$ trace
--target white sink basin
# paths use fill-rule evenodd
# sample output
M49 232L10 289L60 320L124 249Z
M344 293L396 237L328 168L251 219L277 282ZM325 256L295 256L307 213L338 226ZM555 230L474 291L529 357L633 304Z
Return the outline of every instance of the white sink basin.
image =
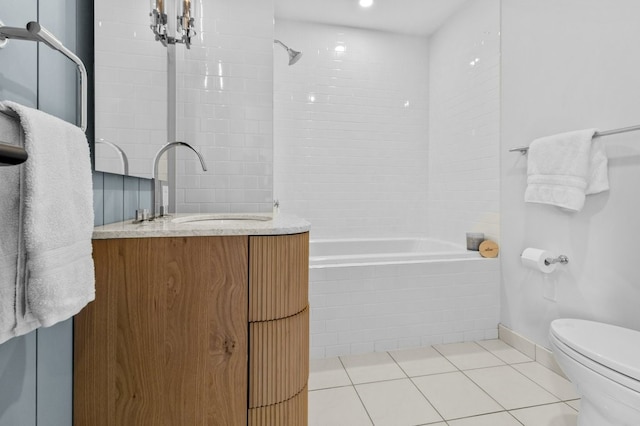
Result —
M272 220L271 217L262 215L240 214L199 214L195 215L178 217L171 220L172 223L179 224L202 226L238 225L247 224L251 222L264 222Z

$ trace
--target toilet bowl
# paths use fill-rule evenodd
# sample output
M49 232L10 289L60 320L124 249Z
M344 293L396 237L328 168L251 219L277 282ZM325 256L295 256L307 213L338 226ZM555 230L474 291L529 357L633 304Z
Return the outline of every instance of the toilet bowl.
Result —
M551 323L549 337L552 350L558 363L567 376L576 386L581 398L578 426L640 426L640 332L611 325L591 321L574 319L558 319Z

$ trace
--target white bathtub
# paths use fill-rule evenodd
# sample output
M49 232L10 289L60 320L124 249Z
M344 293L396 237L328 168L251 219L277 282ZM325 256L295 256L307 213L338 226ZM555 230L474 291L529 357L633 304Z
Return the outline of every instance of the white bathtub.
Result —
M403 238L399 239L369 239L311 240L310 248L311 357L318 358L431 345L435 344L496 338L499 318L499 259L482 259L477 252L467 251L464 247L436 240Z
M479 257L478 252L468 251L463 247L447 242L432 239L398 238L389 238L385 239L346 239L314 240L310 241L310 267L329 267L337 265L356 264L378 264L398 262L402 263L420 261L447 259L466 259Z

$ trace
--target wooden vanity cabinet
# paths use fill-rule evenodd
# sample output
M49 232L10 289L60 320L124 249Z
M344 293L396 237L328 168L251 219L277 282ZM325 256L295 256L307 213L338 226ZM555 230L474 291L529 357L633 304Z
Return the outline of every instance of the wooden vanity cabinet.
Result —
M137 238L94 240L94 255L96 271L96 299L74 318L74 426L125 426L250 425L254 426L305 425L307 421L308 335L308 233L294 235Z

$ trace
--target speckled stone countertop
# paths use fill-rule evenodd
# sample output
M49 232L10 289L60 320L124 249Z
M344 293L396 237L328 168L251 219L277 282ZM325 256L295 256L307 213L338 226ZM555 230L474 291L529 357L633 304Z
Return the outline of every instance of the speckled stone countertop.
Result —
M200 236L249 235L281 235L301 233L309 231L311 225L306 220L292 216L279 214L274 217L270 214L175 214L148 222L135 223L131 220L97 227L94 228L93 239L145 238L164 237ZM198 221L188 222L183 222L191 219Z

